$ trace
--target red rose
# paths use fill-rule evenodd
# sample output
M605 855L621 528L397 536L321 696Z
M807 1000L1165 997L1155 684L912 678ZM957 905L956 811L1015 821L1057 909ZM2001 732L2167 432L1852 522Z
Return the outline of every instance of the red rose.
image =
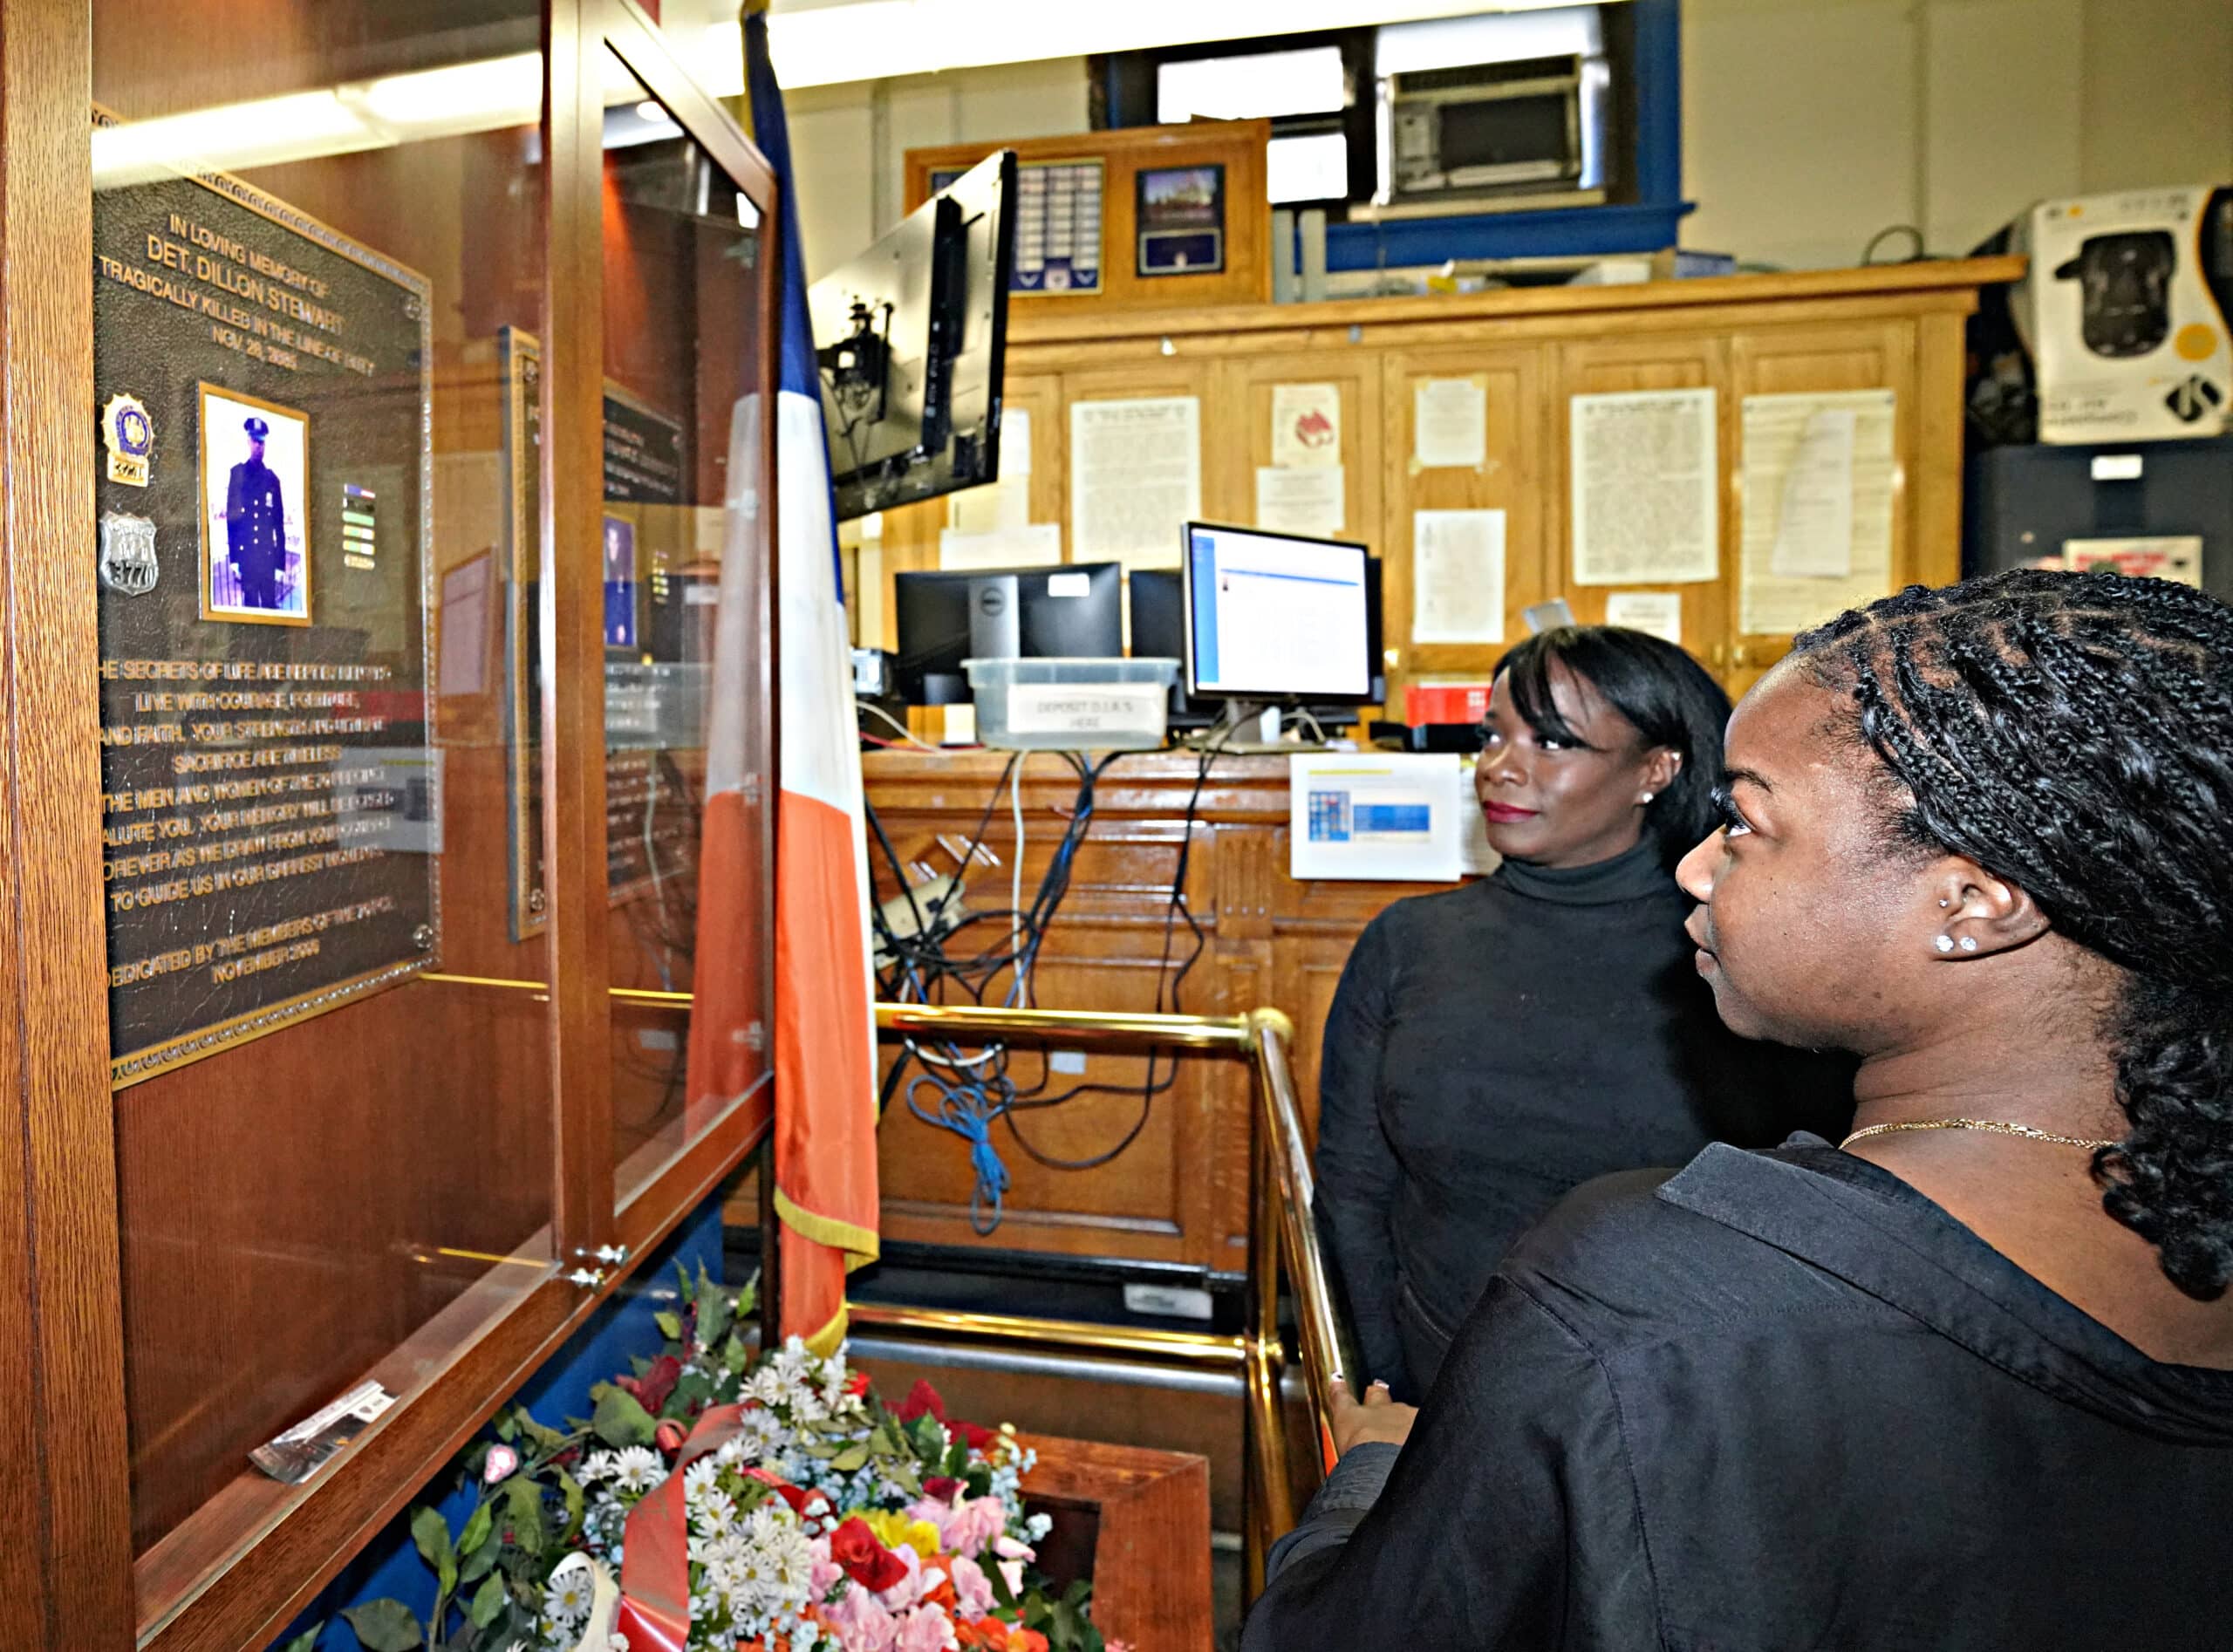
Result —
M841 1524L830 1536L830 1558L853 1580L874 1594L894 1587L907 1576L907 1565L879 1542L864 1520L856 1515Z
M858 1396L865 1394L871 1386L870 1375L864 1371L857 1371L848 1376L845 1385L845 1391L851 1396Z
M931 1476L923 1480L924 1490L928 1496L942 1503L951 1503L958 1493L963 1490L963 1483L959 1479L944 1476Z
M651 1364L641 1377L620 1376L616 1384L637 1399L647 1411L656 1415L674 1390L682 1370L681 1362L673 1355L662 1355Z
M942 1398L927 1380L918 1378L895 1414L902 1423L912 1423L926 1413L943 1424L947 1419Z
M949 1428L965 1440L972 1450L980 1453L987 1452L998 1437L996 1430L959 1420L951 1420L946 1423Z

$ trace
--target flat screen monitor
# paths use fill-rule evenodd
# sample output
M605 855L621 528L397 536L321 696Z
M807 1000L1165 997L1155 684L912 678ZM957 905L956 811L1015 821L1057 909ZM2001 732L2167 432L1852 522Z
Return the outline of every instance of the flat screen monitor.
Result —
M912 705L967 703L972 696L961 666L971 658L1114 658L1123 655L1121 564L1113 562L1001 570L904 572L893 576L897 633L896 690Z
M1185 683L1190 695L1246 701L1284 701L1336 705L1370 703L1372 691L1368 554L1362 545L1190 522L1185 527L1182 568L1186 622Z
M841 521L997 480L1007 307L1014 237L1014 152L1003 150L956 180L868 249L812 285L809 304L837 515Z

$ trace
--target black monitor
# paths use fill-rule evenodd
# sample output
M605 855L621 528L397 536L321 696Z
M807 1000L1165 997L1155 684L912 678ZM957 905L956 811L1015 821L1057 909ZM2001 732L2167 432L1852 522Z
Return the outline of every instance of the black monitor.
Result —
M1129 574L1130 654L1135 658L1164 657L1185 659L1185 624L1182 576L1177 570L1137 570ZM1368 651L1371 659L1371 704L1385 704L1386 683L1383 663L1382 560L1368 556L1366 584ZM1171 687L1168 719L1173 727L1205 727L1215 723L1222 710L1223 701L1198 700L1187 693L1183 679ZM1328 701L1322 709L1335 716L1355 702ZM1321 706L1306 700L1303 708L1318 711Z
M809 302L837 515L841 521L997 480L1005 334L1014 242L1014 154L1005 149L959 178L864 253L813 285Z
M973 698L961 666L965 659L999 658L1112 658L1123 655L1121 563L1110 562L1004 570L904 572L893 576L898 647L894 679L898 693L912 705L968 703Z
M1354 543L1191 522L1185 525L1181 575L1185 611L1185 686L1193 699L1315 706L1372 704L1376 661L1370 642L1370 561L1364 547Z

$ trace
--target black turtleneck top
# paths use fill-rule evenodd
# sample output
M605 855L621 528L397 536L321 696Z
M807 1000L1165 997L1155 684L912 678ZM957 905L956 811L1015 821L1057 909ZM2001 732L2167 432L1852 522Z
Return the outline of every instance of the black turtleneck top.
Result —
M1393 904L1364 930L1346 966L1325 1027L1320 1096L1316 1212L1369 1378L1389 1380L1399 1398L1420 1399L1443 1353L1513 1240L1570 1190L1601 1173L1684 1164L1711 1139L1765 1144L1799 1128L1838 1132L1851 1111L1850 1066L1737 1039L1722 1026L1681 925L1690 908L1649 836L1623 856L1588 867L1558 871L1507 862L1488 879Z

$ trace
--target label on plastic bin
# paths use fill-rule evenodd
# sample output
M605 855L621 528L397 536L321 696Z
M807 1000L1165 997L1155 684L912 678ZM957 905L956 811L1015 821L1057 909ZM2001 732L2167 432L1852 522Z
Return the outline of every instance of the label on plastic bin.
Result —
M1007 726L1012 734L1077 734L1086 745L1094 735L1138 734L1160 729L1168 692L1164 686L1151 684L1015 684L1008 689Z

